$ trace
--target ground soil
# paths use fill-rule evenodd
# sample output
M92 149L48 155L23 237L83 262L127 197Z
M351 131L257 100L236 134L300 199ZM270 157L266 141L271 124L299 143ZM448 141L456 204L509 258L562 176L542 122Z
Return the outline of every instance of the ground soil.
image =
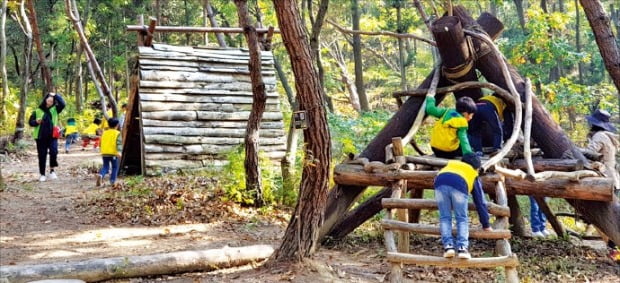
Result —
M262 244L267 244L277 248L287 224L287 216L264 218L246 210L231 217L229 213L211 221L200 223L193 221L172 225L144 225L137 221L120 220L102 211L96 204L105 188L95 187L94 174L100 158L96 152L88 150L59 154L58 180L38 182L37 158L33 152L4 156L1 165L6 187L0 191L0 266L66 262L87 259L148 254ZM112 282L387 282L389 269L380 233L358 232L345 240L319 249L315 256L303 263L264 267L244 267L204 273L191 273L144 278L118 279ZM604 245L600 243L585 243L580 241L513 239L511 243L521 262L519 273L523 281L530 282L613 282L619 280L620 268L605 257ZM502 271L493 269L477 270L459 270L429 267L405 266L405 279L414 282L479 282L502 281ZM412 248L429 255L441 254L438 239L431 237L412 237ZM494 242L472 241L472 256L488 256L493 250Z

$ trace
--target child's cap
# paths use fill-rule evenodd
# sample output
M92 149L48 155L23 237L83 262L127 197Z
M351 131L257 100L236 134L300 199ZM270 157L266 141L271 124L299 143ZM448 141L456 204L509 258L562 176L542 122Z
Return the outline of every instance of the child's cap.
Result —
M119 124L119 120L115 118L112 118L108 119L108 124L110 128L114 128Z

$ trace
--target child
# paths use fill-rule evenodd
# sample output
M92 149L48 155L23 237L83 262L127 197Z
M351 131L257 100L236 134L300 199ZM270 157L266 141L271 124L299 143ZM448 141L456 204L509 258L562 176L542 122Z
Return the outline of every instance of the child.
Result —
M435 106L435 98L430 96L426 98L426 106L425 110L428 115L439 118L432 129L430 143L432 149L437 157L452 159L458 156L469 154L473 152L469 143L467 135L468 123L472 118L477 109L474 101L468 97L462 97L457 100L456 105L456 109L448 109Z
M99 135L101 130L100 127L101 123L101 119L97 118L94 118L93 122L83 131L82 136L83 143L82 144L82 150L86 150L84 149L89 145L91 140L95 143L94 144L93 148L95 148L99 147L100 139Z
M469 122L468 135L469 141L474 151L480 156L482 155L483 140L489 140L493 148L493 152L498 152L501 148L503 137L502 123L504 120L504 112L506 105L502 99L493 95L481 97L476 105L477 109L476 114Z
M550 236L550 232L546 228L546 222L547 220L545 214L541 211L537 202L532 196L529 196L530 204L530 224L532 232L532 237L539 238L544 238Z
M71 144L77 141L78 135L78 130L76 124L76 122L74 118L69 118L67 121L67 125L65 129L65 140L66 138L65 147L65 153L68 153Z
M103 161L103 165L96 179L96 185L100 186L104 177L108 172L111 166L110 179L110 184L114 185L118 173L119 161L122 149L122 138L119 130L119 121L115 118L110 118L108 121L109 128L103 132L101 139L101 153Z
M455 246L458 250L457 257L463 259L470 259L471 257L468 251L469 224L468 221L468 193L472 193L474 202L479 216L480 221L485 231L492 231L489 222L489 217L480 182L477 170L480 166L480 160L475 154L470 153L463 156L462 161L454 160L450 160L446 166L440 170L434 181L435 195L438 204L440 219L440 229L442 242L444 249L443 257L447 258L451 258L455 256ZM455 215L457 235L455 244L452 234L452 209Z

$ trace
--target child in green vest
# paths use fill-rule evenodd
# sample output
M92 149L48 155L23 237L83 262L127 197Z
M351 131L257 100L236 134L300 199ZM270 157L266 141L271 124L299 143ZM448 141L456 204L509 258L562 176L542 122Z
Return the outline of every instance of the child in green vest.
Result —
M37 148L39 171L40 174L39 181L43 182L47 180L45 172L48 152L50 157L50 171L49 178L53 180L58 178L54 169L58 167L57 157L58 151L58 138L60 138L58 115L62 112L65 107L65 103L60 94L54 93L48 93L44 98L38 108L34 110L29 119L29 125L34 127L33 136L36 142Z
M438 118L433 127L431 134L430 145L436 157L451 159L462 155L469 154L473 152L468 139L467 133L468 127L468 123L473 117L477 110L475 102L470 97L462 97L457 100L455 109L447 108L437 107L435 98L430 96L426 98L426 105L425 110L428 115Z
M119 121L115 118L110 118L108 121L109 128L102 133L101 140L101 153L103 161L103 165L96 179L96 185L101 187L102 180L111 168L110 175L110 184L114 185L117 177L122 148L122 137L119 130Z

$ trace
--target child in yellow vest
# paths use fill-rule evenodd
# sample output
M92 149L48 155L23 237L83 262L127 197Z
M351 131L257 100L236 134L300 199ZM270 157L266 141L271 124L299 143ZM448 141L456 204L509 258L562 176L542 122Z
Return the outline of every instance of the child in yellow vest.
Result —
M94 142L94 144L93 148L95 148L99 147L101 130L100 127L101 123L101 119L97 118L94 118L93 122L82 132L82 150L86 150L84 149L90 144L90 140Z
M430 145L436 157L452 159L458 156L469 154L473 152L468 139L467 133L468 127L468 123L473 117L477 110L475 102L470 97L462 97L457 100L455 109L438 107L436 105L435 97L430 96L426 98L426 105L425 110L428 115L439 118L433 127L431 134Z
M97 176L96 183L97 187L101 185L103 179L110 169L111 167L110 176L110 184L114 185L117 177L122 148L122 138L119 130L119 121L115 118L110 118L108 121L109 128L103 132L101 139L101 153L103 161L103 165L102 168Z
M78 131L75 119L70 117L67 121L67 125L65 129L65 140L66 138L65 147L65 153L69 152L70 145L77 141L78 136Z
M462 161L456 160L450 160L446 166L440 170L434 181L435 195L439 210L441 239L444 247L444 257L449 258L456 256L462 259L467 259L471 258L468 249L469 242L468 197L470 192L473 197L474 203L478 213L480 221L485 231L492 231L489 221L489 216L477 170L480 166L480 160L475 154L470 153L463 156ZM456 221L456 240L452 234L452 211Z

